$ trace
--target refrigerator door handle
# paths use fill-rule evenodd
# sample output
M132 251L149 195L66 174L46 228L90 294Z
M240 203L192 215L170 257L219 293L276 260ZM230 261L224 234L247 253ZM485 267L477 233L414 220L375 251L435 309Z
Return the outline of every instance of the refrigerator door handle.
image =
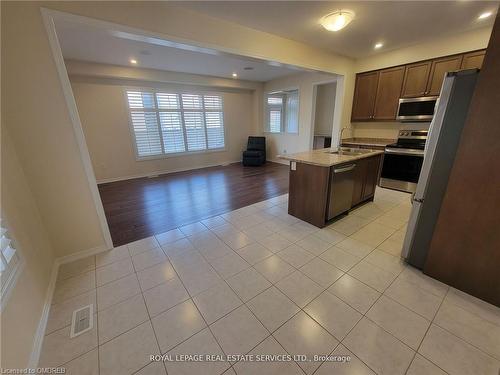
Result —
M423 203L424 201L424 199L422 198L415 198L416 193L415 192L411 194L411 195L410 199L412 206L414 202Z

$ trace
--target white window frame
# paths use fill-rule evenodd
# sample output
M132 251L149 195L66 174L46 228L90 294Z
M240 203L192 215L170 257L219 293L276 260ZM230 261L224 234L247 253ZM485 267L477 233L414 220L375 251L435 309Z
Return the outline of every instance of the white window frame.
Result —
M25 264L25 260L19 248L18 244L4 219L1 219L1 227L5 234L8 234L8 238L11 240L12 246L15 250L15 254L12 256L17 258L17 262L14 264L10 263L10 270L9 268L9 264L7 264L8 273L8 277L6 281L1 280L0 305L0 312L3 311L13 290L18 279L24 268Z
M264 106L265 114L264 116L265 120L263 132L267 134L281 135L285 134L289 135L298 136L300 129L299 125L300 107L300 92L298 87L293 87L285 89L279 90L275 90L268 92L264 93ZM287 124L288 120L287 101L288 96L287 93L292 91L296 91L298 100L297 109L297 132L289 132ZM270 131L270 116L271 110L279 108L281 110L280 127L280 132L274 132ZM272 105L268 104L268 96L282 97L282 105Z
M123 88L123 94L128 115L129 129L133 143L136 161L142 161L178 157L197 154L201 154L227 151L227 132L225 122L224 98L223 93L214 91L195 91L161 88L129 86ZM203 150L187 151L187 145L186 130L184 124L184 110L182 101L180 98L183 94L200 95L202 96L207 95L220 96L222 101L220 110L212 110L212 112L222 112L224 147L212 149L207 149ZM148 111L155 112L157 117L157 121L159 128L162 153L157 155L140 156L138 151L137 142L133 125L130 106L129 108L127 91L133 91L148 92L152 93L155 105L155 109L143 109L143 111ZM162 109L158 108L156 93L170 93L179 95L179 110L169 110L180 112L181 116L182 129L186 151L171 153L165 153L164 147L163 136L159 115L159 112L163 111L168 112L168 109ZM204 108L205 105L202 97L203 108L200 110L193 109L194 112L211 112ZM204 127L206 136L207 131L205 123L205 116L203 116Z

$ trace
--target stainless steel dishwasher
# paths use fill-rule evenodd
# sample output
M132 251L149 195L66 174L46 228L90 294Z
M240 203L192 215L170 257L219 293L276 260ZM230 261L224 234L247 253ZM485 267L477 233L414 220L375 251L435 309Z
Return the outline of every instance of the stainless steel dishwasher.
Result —
M354 183L354 170L357 164L344 165L331 167L330 180L330 186L327 216L327 221L347 211L351 208Z

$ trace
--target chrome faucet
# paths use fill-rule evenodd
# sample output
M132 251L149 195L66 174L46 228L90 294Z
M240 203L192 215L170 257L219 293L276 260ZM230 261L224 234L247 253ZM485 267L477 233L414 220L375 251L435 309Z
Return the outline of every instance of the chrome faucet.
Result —
M338 147L340 151L341 149L342 137L344 130L349 129L350 129L350 128L346 126L342 128L341 129L339 133L339 140Z

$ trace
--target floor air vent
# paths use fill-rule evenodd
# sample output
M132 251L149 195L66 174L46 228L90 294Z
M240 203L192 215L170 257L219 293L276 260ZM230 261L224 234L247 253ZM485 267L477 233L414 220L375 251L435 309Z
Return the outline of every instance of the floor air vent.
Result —
M89 305L74 311L72 317L72 322L71 326L70 337L73 338L79 335L92 329L93 327L93 313L92 315L93 308L93 304Z

